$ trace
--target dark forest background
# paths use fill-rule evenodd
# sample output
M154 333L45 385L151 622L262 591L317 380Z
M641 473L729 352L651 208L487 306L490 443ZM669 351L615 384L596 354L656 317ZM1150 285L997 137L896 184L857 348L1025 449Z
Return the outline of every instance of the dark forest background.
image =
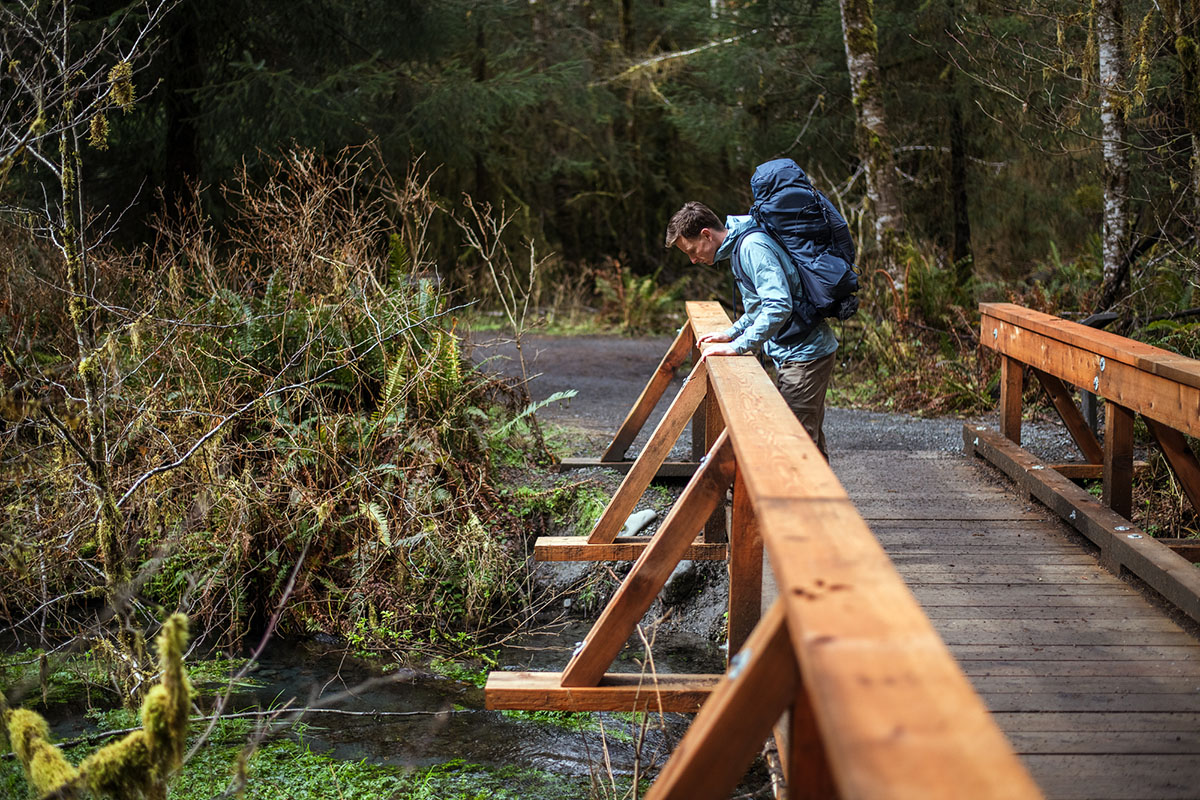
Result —
M395 173L420 156L439 198L452 205L465 193L517 213L509 235L530 238L571 265L615 258L638 274L666 265L671 277L687 265L664 255L660 241L665 221L684 200L700 199L722 212L745 212L754 165L779 155L795 158L864 232L864 184L838 4L821 0L541 2L510 0L419 2L308 0L286 3L182 1L165 17L159 51L137 76L138 102L113 121L107 150L88 153L88 193L95 208L120 209L136 198L118 229L127 242L149 236L143 218L187 193L189 185L222 186L244 167L260 178L268 159L295 145L331 156L346 146L375 140ZM1095 67L1095 14L1087 3L931 0L875 6L879 71L907 230L920 247L989 279L1024 279L1068 260L1098 260L1104 192ZM1191 242L1189 101L1170 20L1146 1L1124 3L1132 218L1140 235ZM434 226L435 261L449 274L465 256L456 231L445 219ZM75 4L80 40L109 22L125 3ZM208 192L208 210L219 223L227 212L219 193ZM23 175L23 189L37 193L37 171Z

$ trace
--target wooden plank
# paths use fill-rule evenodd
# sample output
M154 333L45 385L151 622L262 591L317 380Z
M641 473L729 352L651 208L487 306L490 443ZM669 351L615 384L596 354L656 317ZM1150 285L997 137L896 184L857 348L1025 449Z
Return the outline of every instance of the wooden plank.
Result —
M967 674L973 681L979 676L997 677L1052 676L1067 678L1099 678L1120 677L1141 678L1169 676L1186 677L1193 680L1200 679L1200 661L1192 660L1163 661L1159 660L1147 661L1114 660L1094 661L1060 661L1035 659L1018 661L1008 661L977 659L961 662Z
M1198 796L1195 781L1195 757L1191 755L1160 755L1121 759L1106 755L1031 755L1024 759L1046 790L1048 795L1063 800L1175 800L1194 800Z
M957 619L988 620L1021 619L1034 620L1060 620L1071 621L1079 625L1087 625L1095 621L1150 619L1162 618L1162 610L1143 604L1122 603L1118 606L1103 605L1097 606L1096 598L1092 597L1081 603L1071 606L1019 605L922 605L926 615L940 628L940 620Z
M976 426L964 426L964 443L968 451L981 455L1025 488L1100 548L1105 566L1128 569L1193 619L1200 621L1200 574L1190 563L1130 524L1127 520L1100 504L1089 494L1064 477L1044 467L1037 458L991 431L979 431Z
M734 482L729 566L728 654L732 657L741 647L760 619L762 603L763 557L763 544L755 515L748 498L740 470L736 470Z
M568 711L635 711L693 713L698 712L719 680L718 675L661 674L655 675L612 673L603 675L596 687L562 687L560 672L491 672L488 676L485 692L486 708L490 710L522 709Z
M1056 675L986 676L972 676L972 683L980 693L986 696L1004 693L1022 694L1059 692L1065 693L1114 695L1116 703L1124 703L1127 697L1137 695L1159 695L1169 698L1179 695L1186 695L1192 699L1176 699L1182 705L1169 710L1200 713L1200 709L1185 707L1200 698L1200 693L1196 676L1105 676L1083 681L1079 675Z
M553 467L556 472L563 472L576 469L601 468L611 469L620 473L628 473L637 461L613 461L605 462L595 458L565 458ZM654 473L653 478L690 478L698 467L698 463L683 461L664 461Z
M540 537L535 541L534 558L539 561L557 562L633 561L637 559L654 537L618 537L610 544L588 544L583 536L561 536L556 537ZM695 542L686 549L681 559L696 561L722 561L727 558L728 548L726 544L715 544Z
M1200 539L1172 538L1158 538L1158 541L1186 560L1192 563L1200 563Z
M604 462L622 461L628 448L632 443L666 390L676 371L690 356L695 341L691 326L683 325L641 394L614 436L613 440L600 459Z
M776 602L756 628L726 675L714 691L677 747L646 796L646 800L723 800L729 796L757 754L774 724L800 688L795 656L789 642L782 603Z
M1200 388L1200 362L1181 355L1112 333L1071 322L1040 312L1005 303L981 303L980 308L983 321L981 325L981 341L988 346L999 337L992 334L994 328L988 328L988 319L1023 327L1030 331L1081 349L1089 350L1109 360L1121 361L1144 371L1190 386Z
M984 344L1024 363L1030 364L1075 386L1086 389L1130 409L1194 436L1200 436L1200 387L1140 368L1042 335L985 315L981 323L986 333Z
M702 466L677 501L658 532L644 550L562 674L563 687L593 686L599 681L637 625L696 536L701 526L724 496L733 479L734 457L729 435L726 431L717 440Z
M997 660L1020 661L1024 660L1093 661L1137 661L1156 662L1200 659L1200 649L1196 646L1157 646L1093 645L1041 646L1033 649L1027 645L981 644L959 644L950 648L958 661L977 660Z
M704 363L698 363L651 436L646 446L597 521L587 540L592 544L605 544L613 541L630 515L674 445L687 421L704 395L706 387L706 371Z
M1018 444L1021 442L1022 402L1024 385L1023 380L1024 365L1008 355L1001 355L1000 387L1000 431L1005 437Z
M1200 514L1200 463L1184 437L1180 432L1151 418L1145 417L1146 423L1190 501L1195 512Z
M1131 733L1174 732L1200 732L1200 714L1188 713L1146 713L1100 714L1067 713L1052 715L1018 712L997 713L997 719L1006 730L1052 732L1064 732L1081 731L1089 729L1106 732Z
M981 690L981 694L991 712L1040 711L1046 713L1101 713L1112 712L1135 713L1172 712L1200 713L1200 695L1175 693L1167 694L1152 693L1120 694L1105 692L1044 692L1032 691L1017 693L991 693Z
M1200 757L1200 731L1192 730L1179 732L1167 731L1146 731L1134 736L1110 732L1090 730L1085 727L1078 730L1066 732L1022 731L1008 731L1009 738L1019 753L1040 754L1088 754L1117 756L1140 755L1189 754Z
M1064 383L1058 378L1034 367L1033 373L1052 401L1059 415L1085 459L1093 463L1101 463L1103 459L1103 450L1101 444L1076 405Z
M1133 438L1134 412L1111 401L1105 401L1105 427L1103 463L1103 497L1107 506L1127 520L1132 516Z

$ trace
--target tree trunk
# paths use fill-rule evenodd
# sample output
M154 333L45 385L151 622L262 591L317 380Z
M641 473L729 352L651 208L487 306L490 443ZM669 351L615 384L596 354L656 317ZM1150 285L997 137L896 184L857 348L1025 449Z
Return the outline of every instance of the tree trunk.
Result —
M165 114L164 160L165 170L163 191L171 212L190 197L189 185L200 178L199 134L196 121L200 111L192 93L202 87L203 81L197 20L190 3L178 7L169 19L171 30L166 37L170 56L166 59L163 102Z
M1200 3L1195 0L1169 0L1163 4L1163 11L1171 27L1183 85L1184 111L1184 122L1190 138L1191 152L1190 165L1190 187L1192 195L1189 211L1191 215L1190 223L1194 235L1200 240L1200 45L1196 38L1200 30Z
M874 213L875 237L889 271L894 273L896 241L905 228L900 206L899 190L890 138L887 128L877 57L878 53L877 32L873 17L873 0L840 0L846 56L851 85L852 101L856 111L858 146L866 167L868 201Z
M1123 85L1125 62L1122 0L1099 0L1096 6L1099 60L1100 104L1104 165L1103 283L1106 288L1114 288L1119 279L1129 240L1129 173L1126 116L1128 97Z

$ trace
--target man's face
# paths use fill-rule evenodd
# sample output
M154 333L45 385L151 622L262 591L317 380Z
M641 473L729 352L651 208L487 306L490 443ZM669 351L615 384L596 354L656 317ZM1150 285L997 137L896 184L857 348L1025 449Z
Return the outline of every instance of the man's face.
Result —
M712 229L704 227L696 238L679 237L676 241L676 247L686 254L693 264L700 263L711 266L714 262L715 255L720 245L720 240Z

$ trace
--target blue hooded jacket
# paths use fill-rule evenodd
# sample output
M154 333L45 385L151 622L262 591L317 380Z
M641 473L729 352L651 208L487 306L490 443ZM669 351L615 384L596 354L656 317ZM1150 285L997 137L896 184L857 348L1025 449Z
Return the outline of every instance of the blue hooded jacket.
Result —
M715 261L738 260L734 271L746 311L725 333L737 353L745 353L760 349L779 366L786 363L812 361L831 354L837 349L838 341L827 323L823 320L799 342L782 344L773 338L786 327L794 307L793 299L804 296L798 272L787 252L764 231L758 229L750 216L729 216L726 221L727 236L715 254Z

